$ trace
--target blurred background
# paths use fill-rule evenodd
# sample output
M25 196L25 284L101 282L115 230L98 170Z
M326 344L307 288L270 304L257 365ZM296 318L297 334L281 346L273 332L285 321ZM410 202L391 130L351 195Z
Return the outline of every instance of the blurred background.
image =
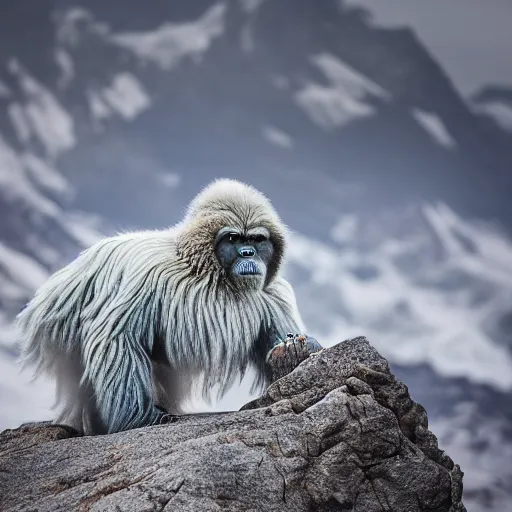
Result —
M252 184L268 195L292 231L286 274L295 287L308 332L326 346L356 335L366 335L409 386L413 398L427 407L432 431L465 473L465 502L469 511L512 511L512 3L508 0L448 0L441 2L398 0L151 0L82 0L16 0L0 7L0 429L52 417L53 386L45 380L30 385L30 372L21 373L16 362L18 335L11 323L15 315L50 274L102 236L128 229L167 227L180 219L189 200L214 177L234 177ZM245 382L213 408L234 409L250 399Z

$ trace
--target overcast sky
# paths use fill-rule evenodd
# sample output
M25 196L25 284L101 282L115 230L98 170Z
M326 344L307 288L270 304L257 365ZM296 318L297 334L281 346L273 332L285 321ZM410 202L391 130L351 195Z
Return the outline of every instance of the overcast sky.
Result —
M368 8L374 15L374 20L378 25L387 26L409 25L414 28L420 38L438 59L464 95L470 94L483 85L491 83L512 86L512 0L346 0L347 4L362 5Z

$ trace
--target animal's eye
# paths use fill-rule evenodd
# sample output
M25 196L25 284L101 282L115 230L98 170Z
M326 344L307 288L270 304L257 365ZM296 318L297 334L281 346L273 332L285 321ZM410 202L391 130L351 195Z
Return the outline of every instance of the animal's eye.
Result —
M239 243L241 239L241 237L239 234L235 233L230 233L228 236L228 238L229 242L234 243Z
M258 234L252 237L255 243L261 243L266 241L267 239L266 235Z

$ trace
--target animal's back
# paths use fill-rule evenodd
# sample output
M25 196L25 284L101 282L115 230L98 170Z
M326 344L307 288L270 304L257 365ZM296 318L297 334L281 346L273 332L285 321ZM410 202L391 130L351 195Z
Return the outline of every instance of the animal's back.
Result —
M112 322L130 294L134 293L137 286L154 266L162 263L166 257L173 257L175 246L173 238L164 231L158 232L154 231L120 235L102 240L84 251L72 262L51 276L44 285L38 289L34 297L17 317L23 340L23 361L37 365L38 370L51 370L52 362L56 354L72 353L80 350L83 339L90 335L92 329L104 322Z

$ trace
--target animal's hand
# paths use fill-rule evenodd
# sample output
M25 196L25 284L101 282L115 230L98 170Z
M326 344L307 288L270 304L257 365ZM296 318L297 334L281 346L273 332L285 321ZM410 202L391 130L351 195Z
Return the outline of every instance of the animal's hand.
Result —
M312 354L323 349L316 339L306 335L289 333L286 338L271 349L267 355L266 360L271 372L271 381L273 382L289 373Z

